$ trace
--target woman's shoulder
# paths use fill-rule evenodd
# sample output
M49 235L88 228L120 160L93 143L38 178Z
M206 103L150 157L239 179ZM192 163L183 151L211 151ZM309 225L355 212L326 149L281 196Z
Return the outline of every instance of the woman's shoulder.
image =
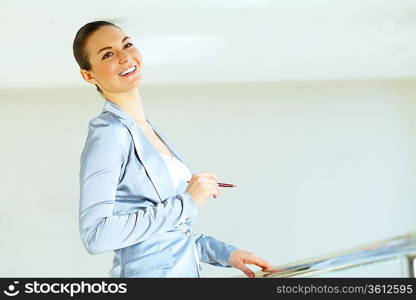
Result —
M103 140L115 142L113 141L118 138L119 142L124 142L125 138L125 131L124 126L118 117L107 111L104 111L97 116L89 120L88 127L88 135L91 140Z
M111 113L106 111L104 111L97 116L89 120L88 127L88 132L86 142L84 148L84 152L91 148L109 151L112 149L116 151L120 148L124 154L129 148L129 140L123 125L119 118ZM85 154L81 155L84 156Z
M93 127L120 127L123 125L122 124L119 118L110 112L106 111L103 111L102 113L90 120L89 121L89 125Z

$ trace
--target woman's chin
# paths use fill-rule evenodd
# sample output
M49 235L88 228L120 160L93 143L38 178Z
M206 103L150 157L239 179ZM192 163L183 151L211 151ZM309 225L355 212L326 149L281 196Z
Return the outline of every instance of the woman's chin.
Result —
M136 75L131 76L133 77L127 78L121 78L121 82L123 82L125 84L133 84L137 82L141 82L142 80L142 74L140 73Z
M126 81L122 81L122 85L125 86L136 86L141 84L142 80L142 76L140 75L141 76L137 76L134 78L130 78L130 80Z
M142 81L140 80L142 79L137 79L139 80L136 80L132 82L128 85L126 85L126 90L130 90L135 89L141 86Z

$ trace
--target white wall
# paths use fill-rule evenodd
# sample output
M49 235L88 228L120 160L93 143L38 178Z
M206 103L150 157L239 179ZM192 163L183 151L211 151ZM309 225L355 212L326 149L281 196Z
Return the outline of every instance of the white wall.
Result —
M415 80L311 82L177 86L145 86L141 88L146 114L193 167L197 171L213 171L222 181L238 184L236 189L223 189L220 198L211 200L201 208L194 229L255 253L276 265L351 247L415 230L416 162L416 121ZM103 100L92 86L82 89L0 90L2 116L0 120L2 207L0 214L0 251L4 259L0 271L1 277L98 277L106 277L112 263L112 252L92 257L82 246L78 231L79 157L86 138L88 121L102 111ZM215 267L203 264L203 276L239 276L241 271Z
M255 82L297 80L342 80L372 78L416 78L416 52L416 0L299 0L295 1L259 0L123 0L114 5L114 1L106 0L37 1L17 0L1 0L0 4L1 36L4 41L9 41L13 46L0 48L3 59L0 71L0 88L17 88L84 87L85 82L78 74L78 67L72 55L72 43L77 30L87 22L100 19L110 20L123 28L143 54L144 79L148 84L181 84L239 82Z

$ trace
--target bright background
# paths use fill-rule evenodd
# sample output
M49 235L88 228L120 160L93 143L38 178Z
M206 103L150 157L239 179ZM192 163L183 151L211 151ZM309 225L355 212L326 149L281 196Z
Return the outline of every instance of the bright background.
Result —
M85 23L96 20L112 21L130 35L143 54L144 78L140 88L147 117L155 124L196 171L213 171L222 181L238 184L237 189L223 189L220 199L210 199L200 210L194 229L252 252L277 265L360 245L416 230L416 190L416 42L416 3L411 0L387 0L209 1L124 1L116 4L112 1L22 1L2 0L0 4L1 29L0 112L2 209L0 213L0 254L5 258L0 269L0 277L107 277L112 263L113 252L92 256L83 247L78 232L79 182L79 157L86 138L88 121L100 113L104 102L94 87L83 80L72 54L72 42L76 32ZM241 276L240 270L221 268L203 264L202 277Z

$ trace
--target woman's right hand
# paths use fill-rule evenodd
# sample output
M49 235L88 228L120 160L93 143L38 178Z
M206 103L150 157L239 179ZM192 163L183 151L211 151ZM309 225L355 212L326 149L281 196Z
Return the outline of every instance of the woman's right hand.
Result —
M220 194L219 192L218 179L213 173L209 172L200 173L192 174L192 178L188 181L189 183L185 192L188 192L191 196L197 207L198 207L205 203L210 195L214 197L214 198L218 198Z

